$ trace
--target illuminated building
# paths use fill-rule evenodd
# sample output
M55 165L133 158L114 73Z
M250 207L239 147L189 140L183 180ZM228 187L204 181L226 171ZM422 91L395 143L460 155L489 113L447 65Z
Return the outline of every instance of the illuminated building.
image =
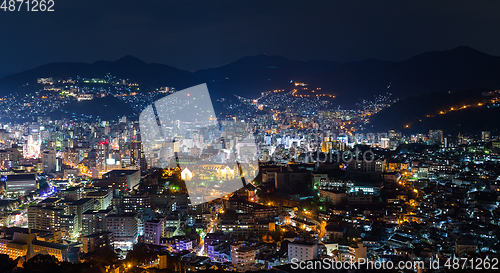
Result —
M83 247L81 252L86 253L106 248L112 249L114 248L113 243L114 239L113 238L113 233L109 232L102 232L84 236L82 239L82 245Z
M373 195L371 194L364 194L364 193L360 191L360 192L351 193L347 195L347 201L348 205L366 205L373 204Z
M61 222L60 227L65 236L72 238L78 236L79 231L77 225L76 226L77 221L77 217L74 215L62 215L60 216Z
M6 190L8 192L24 192L35 191L36 189L36 173L25 173L23 174L17 174L7 175L6 182L5 180Z
M79 187L71 187L61 191L61 197L68 200L77 200L82 199L84 195L83 188Z
M139 170L113 170L102 175L102 179L95 182L94 185L97 186L106 188L106 187L110 188L114 190L117 189L121 191L128 191L137 185L140 181L141 176Z
M326 174L313 174L312 182L313 188L314 190L320 189L322 184L327 184L329 180L328 175Z
M191 180L193 176L192 172L187 168L185 168L181 173L181 178L186 181L187 180Z
M136 213L143 212L145 209L150 207L150 201L148 196L124 196L126 197L117 198L113 198L112 202L115 209L118 213Z
M37 254L48 254L53 256L60 261L67 261L68 259L67 255L69 246L67 245L38 240L38 233L28 233L28 229L23 232L15 232L11 235L7 234L0 239L0 254L6 254L10 258L15 260L19 257L27 256L27 260Z
M132 140L130 144L131 156L131 163L132 165L136 165L140 164L140 160L142 156L142 141Z
M63 177L64 179L68 179L70 181L76 179L79 173L79 170L77 169L64 169L63 172Z
M401 178L401 174L397 172L387 172L389 173L384 173L383 176L384 180L388 182L395 182L393 183L399 182L399 181Z
M138 231L138 221L137 214L133 213L129 213L127 214L114 214L106 216L106 230L113 233L113 243L115 248L130 249L132 248L133 244L137 243Z
M54 150L50 150L48 151L44 151L42 154L42 172L46 174L50 173L54 173L58 170L56 154Z
M309 242L305 242L295 241L294 242L290 242L288 245L288 263L312 260L318 257L318 245L314 243Z
M429 144L433 145L434 144L442 145L443 141L443 131L441 130L429 130L429 135L428 139Z
M256 160L255 155L256 157L259 148L258 147L253 136L248 136L248 137L240 141L236 144L236 148L238 157L238 160L242 160L247 161Z
M407 171L409 168L409 164L402 162L388 162L387 165L387 171L390 172L403 171Z
M108 157L109 148L109 144L107 141L103 141L98 144L98 148L93 151L95 151L96 167L99 171L99 172L103 172L107 171L106 166L106 160Z
M322 152L326 153L330 153L332 151L333 147L333 142L331 141L323 141L322 144Z
M261 223L247 222L237 223L232 220L221 220L218 226L218 230L235 236L262 236L266 234L266 233L270 231L270 223Z
M252 215L257 219L272 219L278 215L278 208L276 207L262 205L258 203L251 202L243 199L235 198L230 198L226 203L226 209L231 210L237 211L243 213L248 213Z
M149 244L161 245L160 244L160 239L162 235L162 230L164 225L162 220L150 220L152 221L148 221L144 222L144 243Z
M121 161L117 160L116 159L111 157L113 155L109 154L109 158L106 159L106 169L107 171L120 170L122 169L122 166Z
M361 262L366 260L367 258L367 247L363 246L363 243L358 243L357 246L350 246L349 249L349 257L351 261L357 262Z
M23 152L23 156L26 158L39 158L40 156L40 152L41 142L39 138L35 139L34 139L33 135L29 135L26 144L24 145Z
M390 147L390 139L388 138L380 138L380 147L384 149L389 149Z
M347 195L346 192L342 191L336 191L320 190L320 197L325 198L326 201L334 205L340 205L345 203L347 199Z
M52 77L47 77L49 78L37 78L37 83L40 84L44 84L44 85L46 84L51 85L53 84L53 80Z
M232 261L231 260L231 253L229 244L220 243L216 243L214 242L210 244L205 244L205 248L207 252L207 256L211 261L223 263Z
M387 164L385 159L381 159L369 160L353 158L351 157L349 161L347 162L348 166L348 170L354 171L373 172L383 172L386 170L386 166Z
M76 226L79 231L82 227L82 215L86 212L93 209L94 207L94 200L90 198L81 198L83 199L75 200L65 201L66 209L66 213L75 215L77 219L76 218L75 224Z
M79 101L88 100L92 100L93 98L93 94L88 94L82 93L77 95L77 100Z
M429 168L427 167L418 167L417 176L418 179L428 179L429 177Z
M61 230L61 217L64 213L64 209L60 208L53 207L31 206L28 209L28 227L32 229L47 230Z
M373 181L371 182L359 181L355 181L355 182L350 189L351 194L352 193L358 193L361 191L364 193L379 195L380 191L383 186L383 182L377 182Z
M305 220L295 217L293 218L291 218L291 222L292 226L294 226L306 231L316 231L317 227L316 223L315 223L311 221Z
M111 214L112 209L106 209L108 210L92 211L88 211L82 214L82 234L84 235L88 235L101 232L106 231L106 217Z
M490 131L482 131L482 135L481 140L485 142L486 142L490 141L490 137L491 135Z
M1 150L0 151L0 160L1 166L8 169L10 164L10 166L11 168L14 162L18 162L20 157L22 156L22 153L19 152L18 149L10 148L11 149Z
M110 206L112 202L113 196L111 191L97 191L93 192L89 192L86 194L86 198L90 198L94 200L94 210L105 210Z
M238 272L244 272L250 270L252 270L252 267L255 263L256 249L253 247L248 247L241 244L237 244L239 245L231 245L231 261L233 265Z

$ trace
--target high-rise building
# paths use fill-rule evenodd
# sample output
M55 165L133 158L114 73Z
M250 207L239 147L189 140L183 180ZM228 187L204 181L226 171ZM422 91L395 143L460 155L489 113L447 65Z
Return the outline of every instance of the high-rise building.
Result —
M384 149L389 149L390 147L390 139L388 138L380 138L380 147Z
M32 229L47 230L61 230L61 216L64 215L64 209L60 208L53 207L31 206L28 209L28 227Z
M111 232L107 232L105 231L84 236L82 239L82 245L83 247L81 252L86 253L106 248L113 249L113 233Z
M113 243L115 248L130 249L132 248L133 244L137 243L138 231L138 221L137 214L133 213L127 214L114 214L106 216L106 230L113 233Z
M142 213L145 209L150 207L150 198L147 196L124 196L126 197L115 198L112 200L113 204L114 207L118 214L119 213Z
M58 167L57 161L56 154L54 150L47 150L42 153L42 172L47 174L50 173L54 173L57 171Z
M318 254L318 245L315 243L309 242L293 241L295 242L290 242L288 245L288 258L290 263L311 260L317 258Z
M68 200L78 200L83 198L84 197L84 193L83 188L79 187L71 187L61 191L61 197Z
M77 219L75 215L61 215L60 220L61 218L61 230L64 234L65 235L69 237L74 238L78 235L79 231L76 224Z
M160 240L162 236L163 228L164 225L163 220L159 219L155 220L153 220L144 222L144 242L147 244L151 244L160 245Z
M428 140L431 145L432 145L436 144L441 146L443 143L443 131L441 130L429 130L429 136Z
M106 231L106 219L105 221L106 216L110 215L112 210L110 209L106 209L108 210L92 211L88 211L82 214L82 234L86 236L95 233L99 233L105 231Z
M253 266L256 262L255 263L256 249L253 247L248 247L241 244L237 244L235 245L231 245L231 261L233 265L238 272L243 272L247 271L252 270L252 264Z
M142 156L142 143L141 141L133 140L130 144L131 160L131 164L134 165L138 165L140 164L140 160Z
M78 200L73 200L65 202L66 208L66 214L71 214L76 216L76 217L75 223L79 231L82 227L82 215L86 212L94 209L94 200L90 198L83 198Z
M105 210L111 205L113 197L112 191L108 190L108 191L105 190L103 191L88 192L86 195L87 198L90 198L94 200L94 210Z

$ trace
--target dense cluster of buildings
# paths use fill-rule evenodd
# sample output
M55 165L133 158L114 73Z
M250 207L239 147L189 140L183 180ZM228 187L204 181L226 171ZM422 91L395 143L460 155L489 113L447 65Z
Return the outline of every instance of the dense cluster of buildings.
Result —
M160 260L150 260L159 268L165 268L164 253L180 262L184 270L213 269L247 271L279 269L293 262L328 258L344 262L366 259L374 261L427 260L437 258L498 257L500 181L500 140L487 131L478 136L467 135L451 136L438 129L408 137L394 130L377 134L361 133L368 116L386 106L388 98L378 98L373 102L366 102L361 110L320 110L320 101L298 102L306 98L280 91L264 95L257 100L239 99L255 111L269 110L268 114L234 116L227 119L238 124L221 133L221 141L211 132L175 121L172 131L186 127L190 133L172 143L161 144L157 150L166 153L154 158L146 156L138 122L122 118L116 121L53 120L42 117L33 122L0 124L1 211L0 252L14 259L28 259L39 253L52 255L61 261L83 261L104 250L126 252L141 244L158 251ZM244 181L241 169L252 167L235 161L242 152L255 156L257 175ZM79 81L100 81L94 78L63 82L74 90L68 95L81 100L93 99L100 92L76 89ZM106 81L122 91L135 85L110 77ZM40 84L48 86L47 92L59 92L53 79L42 79ZM191 198L209 192L212 197L208 202L194 202ZM225 181L238 181L238 190L224 191ZM285 96L293 96L297 101L285 108L276 105L290 103ZM254 131L255 141L249 141L248 131ZM169 167L156 168L160 161Z

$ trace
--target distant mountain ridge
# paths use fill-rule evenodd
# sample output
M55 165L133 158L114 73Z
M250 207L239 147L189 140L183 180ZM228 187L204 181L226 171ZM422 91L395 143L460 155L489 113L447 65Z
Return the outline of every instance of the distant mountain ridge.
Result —
M175 87L181 89L202 83L199 79L190 72L181 70L167 65L152 63L148 64L132 56L126 56L116 61L98 61L91 64L85 63L75 63L65 62L51 63L29 70L7 76L0 80L0 95L4 95L16 92L23 94L32 92L37 90L41 87L35 85L37 78L44 77L67 78L79 76L86 78L102 78L108 73L123 79L129 79L140 84L145 90L165 86Z
M489 55L468 47L462 46L446 51L436 51L420 54L402 62L391 62L372 60L357 62L344 63L316 75L311 76L306 80L309 84L322 87L324 92L333 93L338 96L339 102L346 102L351 103L378 94L383 94L389 92L400 98L406 98L414 95L432 92L451 90L465 90L479 88L486 88L493 89L500 88L500 57Z
M154 63L146 63L132 56L126 56L116 61L98 61L94 63L51 63L26 71L6 76L0 80L0 96L15 93L23 94L38 90L40 86L35 83L38 77L58 77L63 78L79 76L87 78L101 78L108 73L140 84L142 92L147 92L156 88L166 86L182 89L202 83L207 83L213 99L224 97L231 98L235 94L250 98L257 98L263 92L275 89L289 89L293 87L290 83L298 81L307 83L310 89L320 87L322 92L337 95L335 102L344 105L355 103L362 99L372 99L374 95L384 94L389 92L402 99L424 93L451 90L464 90L482 88L495 89L500 88L500 57L492 56L468 47L461 46L450 50L423 53L401 62L393 62L370 60L343 63L327 61L297 61L278 56L260 55L244 57L234 62L218 67L189 72L166 65Z
M457 135L459 133L474 133L479 134L484 130L498 133L500 128L500 108L496 102L492 102L492 100L496 101L498 94L485 89L476 89L472 90L432 92L413 96L399 101L390 107L383 110L371 117L367 128L371 131L376 132L381 132L394 129L413 134L420 133L425 133L431 130L442 130L447 134Z
M211 92L215 91L218 97L232 97L234 94L246 97L253 98L259 97L261 92L277 89L288 88L290 81L303 81L308 77L338 65L340 63L327 61L310 61L306 62L291 60L283 57L264 55L258 55L254 56L247 56L229 64L214 68L199 70L193 73L199 78L206 82Z
M339 64L338 62L322 61L307 61L307 62L292 60L278 56L271 56L262 54L254 56L248 56L226 65L214 68L199 70L193 73L199 78L207 83L210 91L215 90L219 97L231 97L235 94L251 98L259 97L261 92L277 89L287 88L290 81L303 81L308 77L334 67Z

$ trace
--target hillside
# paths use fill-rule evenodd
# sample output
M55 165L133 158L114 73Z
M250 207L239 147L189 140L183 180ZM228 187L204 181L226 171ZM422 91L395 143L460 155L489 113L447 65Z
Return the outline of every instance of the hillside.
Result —
M433 92L421 95L417 95L400 101L376 114L371 119L369 125L370 130L378 132L392 129L396 129L408 133L424 133L430 130L442 129L446 134L457 134L460 132L470 132L479 133L483 130L488 130L496 133L500 127L500 108L498 102L498 93L493 92L489 94L483 90L477 90Z
M10 75L0 79L0 95L4 95L16 93L21 94L33 93L42 87L36 83L38 78L43 77L63 78L63 79L80 77L85 78L103 78L105 75L110 74L122 79L128 79L132 82L139 83L143 90L153 89L164 86L174 87L178 89L186 88L201 83L201 81L189 72L177 69L173 67L161 64L148 64L132 56L127 56L113 62L107 61L98 61L92 64L82 63L51 63L23 72Z
M261 55L243 57L232 63L219 67L195 71L194 75L206 82L211 92L215 92L217 97L231 98L234 94L250 98L255 98L259 97L261 92L277 89L290 88L290 81L303 81L308 77L320 73L338 65L340 63L325 61L311 61L305 62L293 60L277 56Z
M467 90L481 88L500 89L500 57L492 56L468 47L458 47L451 50L428 52L400 62L388 62L375 60L341 63L326 61L297 61L277 56L261 55L245 57L223 66L191 72L180 70L167 65L152 63L148 64L132 56L127 56L114 62L100 61L91 64L83 63L51 63L26 71L6 76L0 80L0 96L11 94L27 94L38 90L43 86L36 84L36 79L40 77L69 78L101 78L109 74L120 79L126 79L130 82L139 84L141 92L148 92L157 88L166 86L181 89L201 83L207 83L213 99L225 98L230 100L235 94L250 98L257 98L263 92L275 89L295 89L293 82L305 82L307 90L300 90L306 93L313 89L321 88L321 92L337 96L333 103L348 107L364 99L370 100L376 95L391 93L396 97L402 99L421 94L446 90Z
M387 62L374 60L346 63L337 66L329 70L310 77L306 80L310 85L322 87L324 92L337 95L337 101L341 104L354 103L361 99L364 99L389 92L402 99L410 97L414 95L445 90L465 90L481 88L495 89L500 88L500 57L492 56L473 49L469 47L458 47L451 50L424 53L402 62Z

